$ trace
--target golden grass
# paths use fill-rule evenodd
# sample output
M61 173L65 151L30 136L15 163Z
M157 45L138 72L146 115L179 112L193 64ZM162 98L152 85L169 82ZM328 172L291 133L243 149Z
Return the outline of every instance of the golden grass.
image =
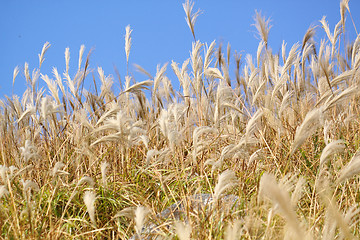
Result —
M54 68L52 77L40 73L49 43L45 43L39 57L39 67L30 72L27 62L24 68L27 89L21 97L13 96L0 101L0 215L1 237L8 239L118 239L141 238L204 239L360 239L359 177L360 167L359 148L360 144L359 125L360 34L350 45L345 33L345 19L347 14L351 15L347 0L340 3L340 20L332 33L324 17L319 21L328 39L315 44L315 27L310 27L300 44L294 44L287 53L285 42L279 54L274 54L268 43L269 20L257 13L255 25L261 38L255 59L250 55L243 57L235 53L236 79L230 77L231 46L227 46L226 54L214 41L209 45L196 41L194 24L200 12L192 13L194 4L188 1L183 5L194 40L189 58L182 65L172 61L171 66L180 84L180 91L176 92L166 73L168 65L158 66L155 77L139 66L136 68L151 79L137 82L127 73L122 91L118 93L113 91L114 79L100 68L93 70L89 64L90 51L83 65L84 45L80 48L77 73L72 77L69 72L70 50L65 50L66 68L62 75ZM183 203L184 216L163 218L160 213L179 200ZM189 201L199 194L212 197L210 202L194 208ZM131 46L131 28L127 25L125 37L126 62L128 66ZM100 82L94 81L94 91L85 90L84 82L89 80L91 72L98 76ZM224 210L225 197L234 196L237 201L229 212ZM46 83L47 88L38 88L40 79ZM149 232L145 227L151 225L157 231ZM18 67L14 71L13 83L19 71Z

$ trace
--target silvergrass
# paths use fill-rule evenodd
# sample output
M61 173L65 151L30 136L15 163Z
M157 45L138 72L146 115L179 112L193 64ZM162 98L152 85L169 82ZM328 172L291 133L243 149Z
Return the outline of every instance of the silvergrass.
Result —
M86 205L87 211L90 217L91 222L96 228L95 210L96 209L95 206L96 194L94 192L90 191L87 191L84 193L84 197L83 197L85 205Z
M226 49L220 44L196 41L194 27L199 12L193 12L193 2L187 1L184 5L186 18L194 39L188 59L181 63L170 62L175 79L168 73L167 64L159 64L154 76L139 66L134 67L145 75L145 79L136 79L129 67L132 33L130 26L125 28L125 50L127 71L123 87L100 67L94 67L89 60L91 50L83 63L85 46L81 45L73 74L70 68L70 49L65 49L65 69L53 68L51 76L40 70L49 44L45 44L39 56L39 67L31 70L26 62L23 73L27 87L22 96L12 96L0 101L0 198L0 220L3 238L18 239L25 235L30 239L94 238L121 239L181 238L186 239L271 239L275 238L296 239L344 239L359 238L359 210L356 199L359 182L358 145L359 139L358 128L359 104L358 86L360 59L360 36L350 40L345 21L350 14L349 1L343 0L340 4L340 21L331 28L324 17L319 24L325 30L326 38L315 43L317 26L310 26L302 39L287 50L286 43L273 51L269 45L270 20L257 13L256 23L260 38L256 56L234 54L229 42ZM20 69L14 68L13 85ZM263 198L269 199L273 204L270 210L267 202ZM151 212L148 223L144 215ZM174 89L176 79L180 89ZM87 90L89 80L93 85ZM177 221L185 223L174 226ZM235 70L235 80L231 74Z

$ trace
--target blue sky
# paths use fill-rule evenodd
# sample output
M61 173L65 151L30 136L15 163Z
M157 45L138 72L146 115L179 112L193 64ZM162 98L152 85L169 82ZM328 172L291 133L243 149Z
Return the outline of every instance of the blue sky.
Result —
M172 0L95 1L91 0L64 0L60 1L42 0L0 0L0 98L12 93L12 79L13 69L18 65L21 71L16 80L15 84L14 93L21 95L25 89L25 80L23 72L24 63L28 61L30 70L38 67L38 56L45 42L50 42L51 46L46 54L41 73L49 75L52 79L51 67L57 67L60 74L65 71L64 51L66 47L70 47L70 72L75 73L77 64L79 48L83 43L86 47L85 56L90 49L94 48L90 61L90 68L95 70L99 65L103 68L106 75L115 75L113 66L118 67L122 80L126 73L126 61L124 49L125 26L130 25L133 30L132 35L133 40L130 55L130 69L137 81L142 81L148 78L136 72L132 64L136 63L155 76L156 65L174 61L181 63L188 58L193 38L184 18L185 14L182 7L184 1ZM310 25L319 25L319 20L326 14L331 31L340 18L338 0L296 0L275 0L231 1L199 0L195 2L194 10L201 9L202 13L198 18L195 28L196 36L202 42L210 44L214 39L218 43L223 42L225 47L229 41L233 51L254 55L259 42L256 36L253 18L256 10L261 11L264 16L271 18L272 28L269 35L269 46L276 52L280 49L283 39L287 42L288 50L295 42L301 42L304 34ZM356 25L360 30L360 1L352 0L349 5ZM349 39L355 39L355 32L348 14ZM322 29L318 27L315 39L318 43L324 34ZM177 82L169 65L167 72L176 87ZM91 76L87 81L92 82Z

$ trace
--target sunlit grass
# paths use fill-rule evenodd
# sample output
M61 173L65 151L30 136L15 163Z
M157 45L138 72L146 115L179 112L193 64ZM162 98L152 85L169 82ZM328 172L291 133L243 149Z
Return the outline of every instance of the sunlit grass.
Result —
M136 239L246 239L356 239L360 238L359 209L359 123L360 35L355 39L346 39L345 16L351 15L347 0L340 3L340 19L332 33L325 17L319 22L328 37L317 44L313 38L318 30L311 26L300 43L290 47L284 43L278 54L268 46L269 20L256 12L255 25L261 38L256 56L232 55L229 44L225 53L215 42L208 44L197 41L195 23L200 12L194 12L192 3L188 1L184 4L186 20L194 39L189 59L180 64L174 62L157 67L156 75L152 76L143 68L136 66L150 80L138 81L133 79L129 70L129 55L131 51L131 27L126 27L125 44L127 74L120 94L114 91L115 80L100 68L92 69L89 64L90 52L84 62L85 47L81 45L77 73L70 75L70 49L65 50L66 70L53 69L53 76L41 75L41 68L49 43L45 43L39 58L39 68L30 71L27 63L24 68L27 89L21 97L13 96L0 101L0 222L2 238L11 239ZM172 69L178 79L169 79L165 74ZM94 91L86 90L84 82L92 81ZM231 60L235 60L236 77L232 77ZM176 80L180 83L180 92L175 92L173 85ZM39 81L44 81L48 88L39 88ZM19 73L19 68L15 68L13 82Z

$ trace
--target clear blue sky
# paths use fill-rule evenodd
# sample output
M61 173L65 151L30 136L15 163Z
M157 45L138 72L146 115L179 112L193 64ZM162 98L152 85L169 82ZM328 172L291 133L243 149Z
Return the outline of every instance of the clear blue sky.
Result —
M136 81L147 80L146 76L136 73L132 63L138 64L155 76L156 64L163 64L172 60L181 63L188 58L193 38L184 19L185 14L182 7L184 1L170 0L95 1L91 0L30 0L0 0L0 97L12 94L12 76L14 67L18 65L21 71L16 80L14 93L21 95L25 89L25 81L23 71L25 61L29 63L30 70L38 67L38 55L41 51L43 44L48 41L52 45L45 56L41 72L53 78L51 70L54 65L61 74L65 69L64 52L66 47L70 47L70 72L75 72L77 64L79 48L84 43L86 47L84 57L91 48L95 49L91 57L90 66L93 70L100 66L104 69L106 75L115 75L112 65L116 65L123 80L126 72L126 60L124 50L125 27L130 24L133 30L132 35L133 41L130 56L130 71L134 73ZM304 34L310 25L319 25L319 20L326 14L331 31L340 18L339 9L339 0L269 0L237 1L199 0L195 2L194 10L200 9L204 12L198 18L195 28L196 36L200 41L210 43L215 39L218 43L222 41L225 46L229 41L233 50L254 55L258 44L253 19L256 10L261 11L264 16L272 18L269 38L269 46L276 52L280 49L283 39L288 43L288 49L296 42L301 42ZM352 0L349 5L357 28L360 29L360 0ZM319 42L324 33L322 29L318 28L315 40ZM355 35L349 15L348 26L352 33L349 38L354 39ZM169 64L167 72L169 77L174 78Z

